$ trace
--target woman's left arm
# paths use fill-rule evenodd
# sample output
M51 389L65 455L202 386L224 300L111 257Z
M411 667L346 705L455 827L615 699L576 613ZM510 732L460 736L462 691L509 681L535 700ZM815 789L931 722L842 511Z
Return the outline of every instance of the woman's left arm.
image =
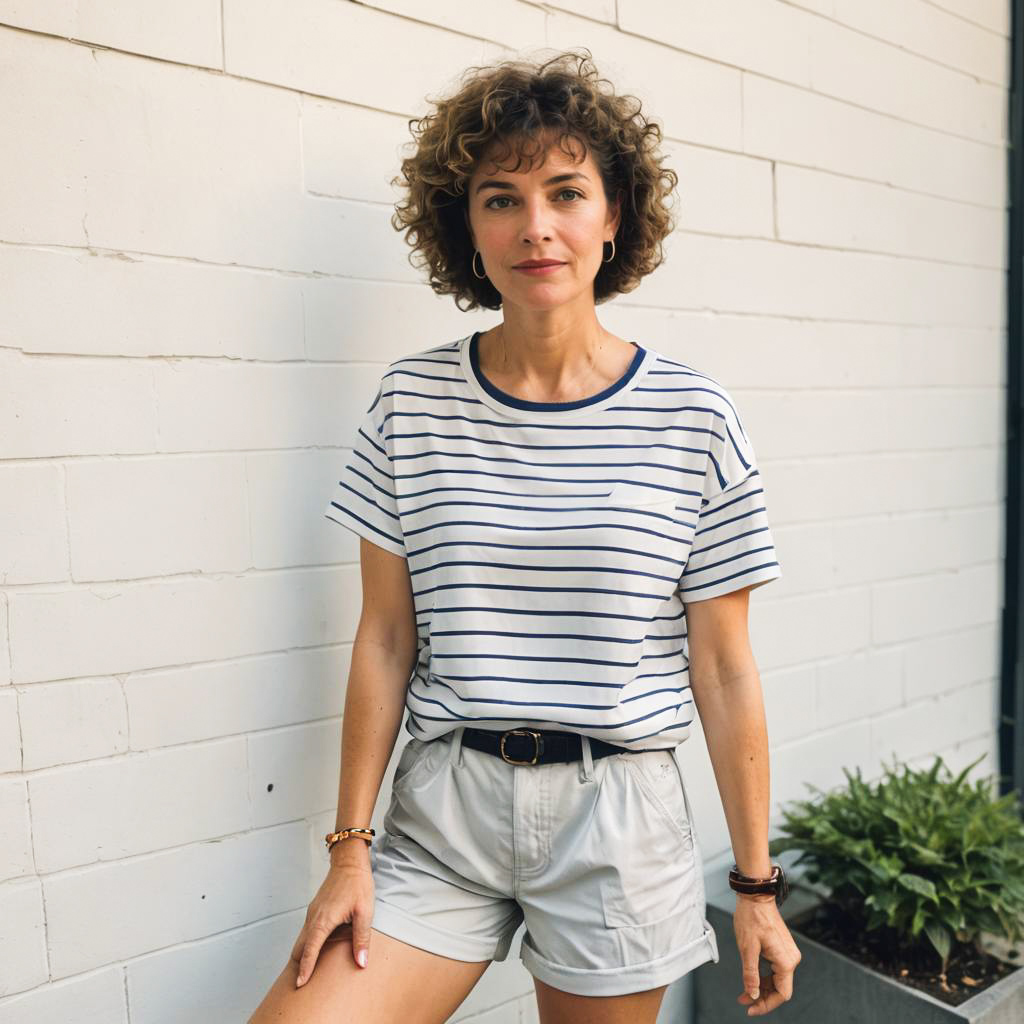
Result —
M772 872L769 850L770 770L764 703L758 670L750 647L748 629L749 587L718 597L686 605L691 690L701 722L727 822L735 862L740 873L764 879ZM779 912L773 895L737 895L734 922L737 944L742 961L744 990L737 1001L750 1007L748 1015L764 1014L792 996L793 972L802 957ZM758 969L759 955L772 965L772 976L761 980Z

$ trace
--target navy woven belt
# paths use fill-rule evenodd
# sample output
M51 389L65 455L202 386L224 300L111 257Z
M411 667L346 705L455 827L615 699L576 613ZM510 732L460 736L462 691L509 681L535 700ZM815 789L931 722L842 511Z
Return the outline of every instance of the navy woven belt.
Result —
M582 739L579 733L572 732L519 728L502 732L465 727L462 742L465 746L500 757L511 765L532 765L561 762L568 763L582 758ZM616 753L637 753L637 751L590 737L592 756L596 759ZM669 750L674 748L650 748Z

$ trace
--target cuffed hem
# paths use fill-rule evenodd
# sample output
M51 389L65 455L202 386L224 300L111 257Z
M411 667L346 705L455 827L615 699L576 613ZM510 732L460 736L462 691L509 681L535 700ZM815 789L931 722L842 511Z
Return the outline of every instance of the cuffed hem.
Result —
M719 962L719 954L714 929L706 922L703 934L680 949L660 958L638 964L598 969L579 969L556 964L542 957L527 941L528 935L523 938L519 956L527 970L538 979L562 991L572 994L595 996L614 996L647 990L669 984L708 961Z
M496 943L485 943L468 938L464 935L447 931L426 923L376 896L371 927L383 933L426 951L461 961L474 962L505 959L511 943L511 935L505 936Z
M683 603L696 603L749 587L754 589L783 576L781 569L777 563L738 574L727 579L704 585L697 584L687 587L680 587L679 593Z

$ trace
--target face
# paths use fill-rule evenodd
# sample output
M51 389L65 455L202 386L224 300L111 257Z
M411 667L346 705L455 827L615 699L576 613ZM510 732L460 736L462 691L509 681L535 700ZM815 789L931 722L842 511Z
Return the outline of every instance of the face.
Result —
M476 272L483 270L507 303L531 309L553 308L588 294L593 298L593 283L605 254L604 243L612 241L619 222L619 204L608 204L597 166L589 152L582 161L583 146L571 139L572 158L556 143L549 145L542 162L535 156L531 169L524 165L516 172L500 169L488 154L468 182L468 225L473 244L481 253L476 258ZM557 260L557 265L535 270L517 268L524 260ZM515 165L515 156L506 157L506 166Z

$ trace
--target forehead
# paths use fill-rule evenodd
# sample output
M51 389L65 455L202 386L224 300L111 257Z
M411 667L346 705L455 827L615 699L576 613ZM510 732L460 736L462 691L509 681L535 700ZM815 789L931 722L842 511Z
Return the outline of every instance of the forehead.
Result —
M588 149L585 153L583 144L574 137L568 137L560 142L555 138L547 136L536 139L524 140L496 140L487 149L474 170L472 178L497 174L524 178L541 173L550 174L559 170L596 171L596 165Z

